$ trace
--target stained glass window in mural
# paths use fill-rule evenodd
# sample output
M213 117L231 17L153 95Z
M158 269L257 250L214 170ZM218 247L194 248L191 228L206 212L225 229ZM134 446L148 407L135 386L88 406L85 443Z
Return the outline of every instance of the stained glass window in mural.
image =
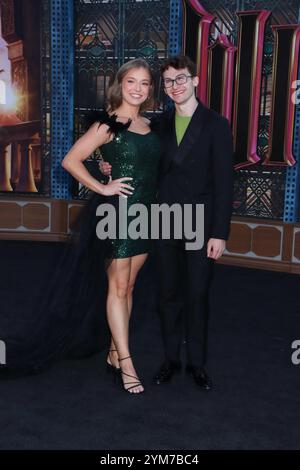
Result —
M84 130L84 122L83 117L89 109L104 109L106 92L117 70L124 62L139 57L146 59L153 69L156 77L156 94L160 109L164 108L164 94L160 88L159 71L162 61L167 57L168 41L169 11L169 0L76 0L75 65L75 138L81 135ZM98 152L85 162L92 172L92 160L100 158ZM86 188L80 186L78 196L85 197L87 193ZM76 188L73 196L77 196Z
M81 116L89 109L102 109L105 102L106 91L116 71L124 62L137 57L142 57L146 59L156 72L157 78L160 65L163 59L167 57L169 6L169 0L97 0L91 1L83 0L75 1L76 9L76 54L75 65L76 85L75 94L76 120L75 131L78 136L81 132Z

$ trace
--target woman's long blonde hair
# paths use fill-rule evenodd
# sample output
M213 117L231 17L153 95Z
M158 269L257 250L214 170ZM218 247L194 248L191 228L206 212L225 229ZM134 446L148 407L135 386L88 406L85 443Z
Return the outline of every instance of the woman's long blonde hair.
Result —
M129 61L123 64L119 69L112 84L109 88L107 92L107 111L111 112L117 109L122 103L122 81L124 77L130 70L138 68L143 68L147 70L150 77L150 81L149 98L142 104L140 108L140 112L147 110L152 110L154 107L154 78L153 73L149 65L145 60L141 58L137 58Z

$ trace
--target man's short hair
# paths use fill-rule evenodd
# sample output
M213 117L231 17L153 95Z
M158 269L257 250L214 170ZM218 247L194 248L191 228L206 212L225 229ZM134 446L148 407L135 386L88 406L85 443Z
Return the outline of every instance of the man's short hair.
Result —
M177 55L177 56L166 59L161 67L161 74L162 74L170 67L171 67L178 70L181 69L187 68L189 72L192 76L196 76L197 74L197 70L196 65L188 56L182 55Z

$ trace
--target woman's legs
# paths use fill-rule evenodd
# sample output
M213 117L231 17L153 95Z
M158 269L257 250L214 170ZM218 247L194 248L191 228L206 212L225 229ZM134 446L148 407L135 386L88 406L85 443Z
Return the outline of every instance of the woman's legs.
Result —
M127 294L127 300L129 316L130 317L132 309L132 301L133 291L138 273L142 267L146 260L148 255L146 254L140 254L142 255L137 255L131 258L131 265L130 276Z
M131 263L130 276L128 285L127 296L128 314L130 319L131 314L132 310L132 301L133 291L137 276L139 271L145 262L147 258L148 254L135 255L131 259ZM112 364L116 367L119 367L118 360L118 356L114 342L112 337L111 339L110 352L107 359L108 363Z
M109 285L108 289L107 308L108 321L113 340L112 341L111 349L117 349L117 354L120 359L125 357L130 356L128 342L130 309L132 304L132 293L137 274L146 259L146 255L139 255L131 258L119 259L114 259L111 263L107 271ZM128 359L122 363L122 370L124 374L128 374L136 377L136 373L133 366L131 359ZM143 392L143 388L140 384L130 390L135 393ZM135 380L124 375L123 380L126 388L126 384ZM109 359L115 366L115 353L110 353Z

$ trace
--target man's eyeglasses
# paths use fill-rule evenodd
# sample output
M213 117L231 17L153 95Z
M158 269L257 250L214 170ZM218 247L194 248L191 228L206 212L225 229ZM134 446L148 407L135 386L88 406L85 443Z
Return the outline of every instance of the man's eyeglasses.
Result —
M193 78L193 76L188 76L184 74L181 74L177 76L176 75L175 79L171 79L169 78L163 79L163 84L165 88L169 88L173 87L174 83L174 82L178 85L182 85L186 83L188 80L188 78Z

